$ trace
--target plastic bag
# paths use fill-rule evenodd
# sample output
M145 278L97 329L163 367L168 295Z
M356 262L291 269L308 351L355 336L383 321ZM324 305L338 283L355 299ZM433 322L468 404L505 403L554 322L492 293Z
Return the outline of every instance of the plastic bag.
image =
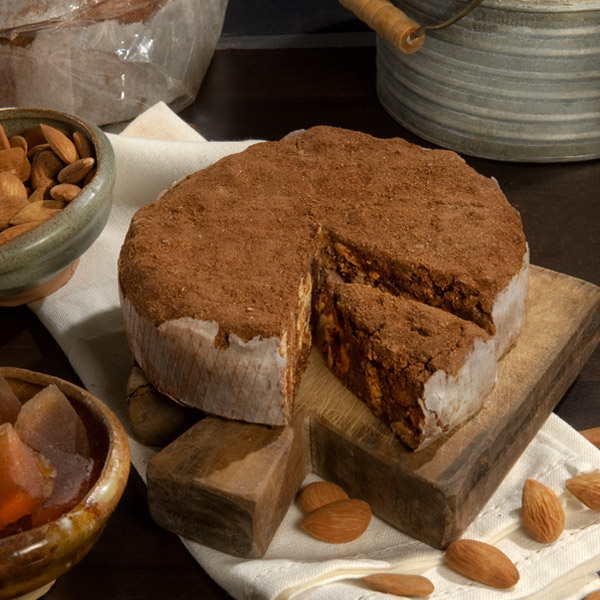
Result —
M0 0L0 68L2 75L0 86L0 104L4 106L51 108L80 116L100 125L125 121L133 118L158 101L164 101L178 112L194 100L212 58L223 24L228 0L45 0Z

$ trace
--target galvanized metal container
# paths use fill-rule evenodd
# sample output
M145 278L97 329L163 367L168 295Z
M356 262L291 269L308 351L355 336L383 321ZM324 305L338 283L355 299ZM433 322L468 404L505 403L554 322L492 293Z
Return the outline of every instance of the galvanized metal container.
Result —
M459 22L444 29L428 32L423 47L413 54L404 54L378 36L377 43L377 91L381 103L394 118L408 129L434 143L470 155L501 160L542 162L577 161L600 157L600 0L486 0ZM465 7L467 0L392 0L395 5L422 25L444 21Z

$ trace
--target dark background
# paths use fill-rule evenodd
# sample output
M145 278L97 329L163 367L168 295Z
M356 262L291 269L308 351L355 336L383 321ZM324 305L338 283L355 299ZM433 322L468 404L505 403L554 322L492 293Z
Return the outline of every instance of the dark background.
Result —
M267 36L287 34L320 34L365 31L369 29L349 11L340 5L338 0L229 0L223 31L223 38L235 36Z

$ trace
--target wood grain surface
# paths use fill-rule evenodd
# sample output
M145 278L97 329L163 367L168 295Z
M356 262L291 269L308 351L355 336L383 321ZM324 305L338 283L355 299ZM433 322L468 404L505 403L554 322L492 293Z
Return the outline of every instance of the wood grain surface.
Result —
M516 345L500 361L497 382L486 407L468 422L421 451L412 452L331 374L318 351L313 349L299 389L292 424L282 429L206 417L156 455L148 468L148 492L150 511L158 523L167 529L217 549L237 556L262 556L307 473L311 470L341 485L351 496L368 501L376 515L408 534L440 549L458 537L472 522L573 381L600 339L600 288L579 279L532 266L526 326Z

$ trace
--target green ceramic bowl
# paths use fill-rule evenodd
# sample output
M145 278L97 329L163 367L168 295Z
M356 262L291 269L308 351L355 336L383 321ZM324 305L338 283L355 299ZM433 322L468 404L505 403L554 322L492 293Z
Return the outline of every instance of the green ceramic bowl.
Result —
M78 259L91 245L101 233L107 222L112 204L112 192L115 176L115 163L113 150L107 137L98 127L80 118L53 110L36 109L0 108L0 121L8 137L20 134L39 123L44 123L61 128L69 133L78 131L85 135L93 144L96 156L96 174L77 197L62 210L37 227L0 246L0 306L12 306L32 301L48 295L66 282L74 272Z
M18 368L0 367L0 373L4 376L15 393L23 402L52 382L67 396L86 426L93 456L98 464L96 481L78 505L57 519L45 525L5 537L0 538L0 600L23 598L31 600L44 594L58 577L73 567L83 558L96 542L119 501L125 488L130 468L130 452L127 436L119 420L102 402L81 388L58 378Z

